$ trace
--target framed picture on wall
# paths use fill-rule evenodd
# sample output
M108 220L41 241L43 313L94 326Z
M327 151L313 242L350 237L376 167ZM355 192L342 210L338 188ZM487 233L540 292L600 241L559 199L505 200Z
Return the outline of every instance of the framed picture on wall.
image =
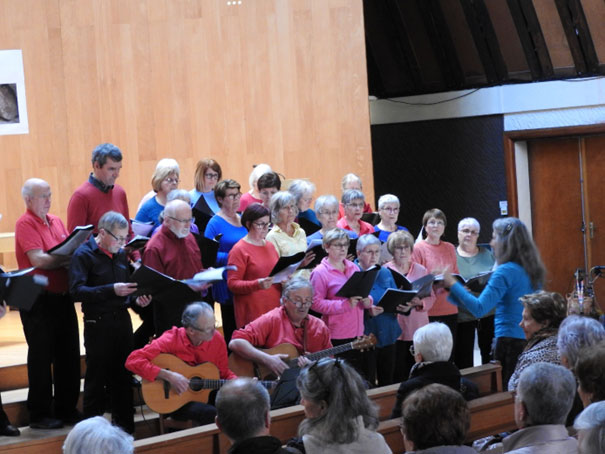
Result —
M24 72L22 54L21 50L0 50L0 135L19 134L25 134L29 133L26 103Z

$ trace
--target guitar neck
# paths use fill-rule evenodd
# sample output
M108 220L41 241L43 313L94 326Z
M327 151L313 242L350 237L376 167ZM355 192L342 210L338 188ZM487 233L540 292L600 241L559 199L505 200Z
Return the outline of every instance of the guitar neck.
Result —
M348 351L353 349L353 341L345 344L318 352L312 353L304 356L311 361L315 361L325 357L331 356Z

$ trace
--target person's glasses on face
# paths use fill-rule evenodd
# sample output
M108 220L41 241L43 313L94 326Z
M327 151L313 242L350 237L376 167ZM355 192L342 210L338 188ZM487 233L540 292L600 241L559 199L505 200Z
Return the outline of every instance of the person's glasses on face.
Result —
M395 213L399 212L400 208L398 207L384 207L380 210L383 211L384 211L388 213Z
M353 209L363 209L364 205L364 203L348 203L347 206Z
M270 223L264 222L253 222L252 224L259 230L263 230L267 228L268 228L269 224Z
M281 210L288 211L296 211L297 208L293 205L282 206Z
M416 354L414 345L412 344L409 349L410 354L413 356L415 356L415 354Z
M182 224L185 224L190 225L193 220L193 218L184 219L180 219L172 216L166 216L169 218L173 220Z
M212 326L208 328L201 328L191 325L190 327L194 330L199 332L203 334L213 334L214 332L217 328L216 326Z
M330 247L345 249L348 249L349 244L346 242L334 242L330 244Z
M313 303L313 299L311 298L304 299L296 298L291 298L287 297L286 299L291 302L298 308L300 309L304 307L310 307Z
M109 230L105 229L103 230L106 232L112 237L119 243L123 244L126 243L127 239L126 237L122 236L119 237L117 236Z
M181 181L177 178L168 177L163 180L169 184L174 184L179 185L177 184Z
M323 211L319 212L319 214L327 217L337 216L338 214L338 210L325 210L327 211Z
M212 180L218 180L219 176L218 173L207 172L204 174L205 178Z
M426 223L429 225L434 226L443 226L446 224L441 220L430 220Z
M458 232L464 233L462 234L467 235L478 236L479 234L479 232L475 230L470 230L472 229L464 228L466 229L462 229Z
M236 193L228 194L224 197L227 198L229 198L233 200L240 198L242 195L241 191Z

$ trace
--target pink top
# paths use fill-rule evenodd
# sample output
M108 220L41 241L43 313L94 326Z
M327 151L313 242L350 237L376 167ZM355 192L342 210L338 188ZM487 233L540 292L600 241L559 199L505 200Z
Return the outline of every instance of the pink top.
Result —
M374 227L370 224L360 219L359 222L360 226L359 237L365 234L369 234L374 233ZM343 217L337 221L337 227L344 229L344 230L353 231L353 230L348 224L345 217Z
M414 245L414 247L411 260L424 266L428 272L433 273L434 269L440 271L447 266L451 273L458 273L456 251L454 245L448 242L442 241L437 245L429 244L426 240L422 240ZM447 301L448 291L442 288L435 290L436 300L431 310L429 310L429 316L438 316L449 315L458 313L458 307Z
M250 205L254 203L257 203L262 204L262 200L254 197L248 192L246 192L241 196L240 200L239 211L243 213L244 210Z
M314 289L313 305L311 309L322 314L322 319L327 325L333 339L348 339L363 335L364 331L364 307L360 302L352 309L347 298L334 296L353 273L360 270L358 265L344 259L345 267L344 273L331 265L326 256L317 267L312 271L310 279Z
M408 341L413 341L413 335L417 329L429 323L428 316L428 312L433 306L435 299L435 294L431 291L431 295L421 300L423 304L416 309L412 309L408 316L400 315L397 316L398 322L403 332L397 340ZM405 277L411 282L428 274L426 268L417 263L411 262L409 270ZM399 272L399 271L392 262L387 262L384 266Z
M258 279L267 277L277 262L279 257L272 243L266 241L264 246L256 246L241 238L233 247L228 255L228 264L237 266L237 271L228 271L227 282L228 287L233 294L235 318L237 328L241 328L258 317L274 308L279 307L281 294L280 289L277 285L273 285L267 289L260 289Z
M244 328L237 330L233 333L232 339L244 339L254 346L261 348L271 348L284 343L292 344L298 350L299 354L312 353L332 348L329 331L324 322L316 317L309 315L304 319L301 327L295 327L289 318L283 305L261 316L250 323Z

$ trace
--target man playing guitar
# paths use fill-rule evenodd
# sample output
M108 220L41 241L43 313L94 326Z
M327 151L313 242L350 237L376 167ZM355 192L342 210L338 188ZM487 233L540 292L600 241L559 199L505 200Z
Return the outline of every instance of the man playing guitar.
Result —
M281 300L281 306L272 310L253 321L244 327L234 332L228 348L234 353L230 359L230 366L237 357L252 362L269 370L276 376L281 376L289 366L285 361L289 355L285 353L275 353L265 352L257 348L270 349L281 344L291 344L298 352L298 366L302 367L309 362L303 355L331 348L330 333L324 322L318 318L308 314L310 308L313 302L313 287L309 280L300 277L296 277L283 284Z
M225 342L223 337L215 328L215 320L213 311L211 306L203 302L194 302L186 307L183 312L181 322L183 327L175 327L166 331L159 337L143 348L133 351L126 360L126 368L148 381L163 380L169 384L171 389L180 395L188 390L190 386L190 380L177 371L161 368L152 361L162 353L168 353L174 355L189 365L194 366L208 361L218 368L221 379L236 379L236 375L229 369ZM192 419L201 424L213 423L216 413L215 408L211 405L200 402L189 402L171 415L178 419Z

